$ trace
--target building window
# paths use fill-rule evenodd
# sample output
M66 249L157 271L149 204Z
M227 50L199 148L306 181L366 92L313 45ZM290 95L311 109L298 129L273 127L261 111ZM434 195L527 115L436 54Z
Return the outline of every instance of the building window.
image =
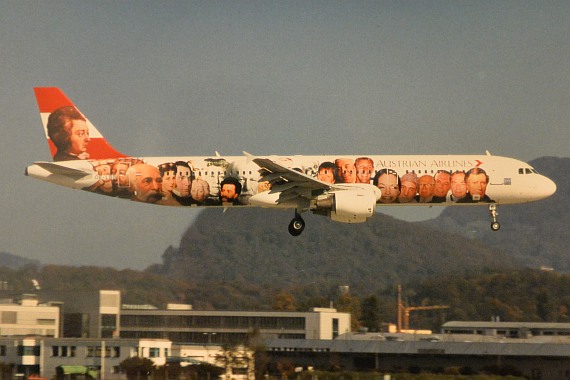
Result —
M0 356L5 356L7 355L6 350L6 345L0 345Z
M56 324L55 319L37 319L37 324L40 325L54 325Z
M333 318L332 321L332 338L335 339L339 334L339 322L338 318Z
M6 324L16 324L17 322L17 312L13 311L2 311L0 315L1 317L1 323Z
M160 348L152 347L150 348L149 349L149 357L151 358L155 358L160 357Z
M59 346L52 346L52 356L54 357L58 357L59 355Z
M21 345L17 347L18 355L19 356L39 356L40 354L40 347L38 346L21 346Z
M101 357L101 347L99 346L88 346L87 349L87 357Z
M117 328L116 326L117 320L117 316L113 314L103 314L101 317L101 337L104 338L108 338L112 337L114 332Z

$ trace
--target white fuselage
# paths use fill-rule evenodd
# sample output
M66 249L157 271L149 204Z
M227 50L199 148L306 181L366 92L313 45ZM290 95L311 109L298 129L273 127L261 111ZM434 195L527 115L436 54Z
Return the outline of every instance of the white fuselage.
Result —
M524 203L542 199L552 195L556 189L554 182L544 176L537 173L529 164L515 159L489 155L367 155L363 156L337 155L325 156L268 156L268 158L283 166L316 178L319 173L319 166L324 162L334 163L339 159L345 159L349 164L362 156L373 161L368 183L373 184L375 175L382 169L388 169L396 173L399 179L409 173L413 173L419 178L423 176L435 177L440 170L450 173L467 172L474 168L483 169L488 176L483 193L496 204ZM166 163L185 162L189 163L191 174L191 181L203 180L208 184L209 192L207 196L212 202L196 202L190 205L222 206L226 207L230 204L219 202L221 183L228 177L236 178L241 184L240 200L233 205L250 205L249 198L268 189L260 182L259 167L249 156L206 156L196 157L150 157L140 159L146 164L156 167ZM109 160L109 174L102 174L96 169L102 160L96 162L86 161L70 161L54 163L37 163L28 167L27 175L69 187L95 191L97 182L111 181L116 191L122 187L129 186L128 182L119 184L119 174L113 172L113 160ZM433 205L432 202L421 203L418 187L414 202L405 203L397 200L379 201L379 205L403 206L420 205ZM486 202L457 202L449 188L442 205L461 205ZM345 171L349 177L352 170L357 171L355 168L337 168L336 184L344 183L345 178L338 172ZM85 174L83 175L66 173L65 167ZM276 207L295 207L285 203ZM61 170L52 170L51 166L62 168ZM118 195L111 191L108 195Z

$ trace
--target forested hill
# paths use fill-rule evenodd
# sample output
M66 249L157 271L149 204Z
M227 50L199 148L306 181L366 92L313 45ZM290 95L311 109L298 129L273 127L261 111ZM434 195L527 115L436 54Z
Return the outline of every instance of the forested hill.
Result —
M434 226L446 231L455 231L469 237L476 239L489 246L500 250L530 267L549 266L558 271L566 272L570 270L570 236L568 228L570 224L570 158L543 157L530 162L536 170L555 181L557 185L557 192L551 197L542 201L525 204L500 206L498 210L502 229L496 233L490 230L490 222L487 207L471 208L467 213L463 208L453 207L448 207L436 220L425 222L424 225Z
M367 223L352 225L336 223L326 218L307 214L305 218L307 225L305 232L296 238L289 235L286 229L293 212L251 208L224 212L214 209L204 211L182 237L179 248L169 247L163 255L163 265L151 267L151 271L182 280L201 282L211 280L239 283L247 283L276 288L313 285L322 289L342 285L349 285L354 289L371 293L399 283L449 273L457 275L489 269L513 267L519 264L498 250L492 249L477 241L468 239L460 235L443 232L417 224L405 222L383 215L378 215Z

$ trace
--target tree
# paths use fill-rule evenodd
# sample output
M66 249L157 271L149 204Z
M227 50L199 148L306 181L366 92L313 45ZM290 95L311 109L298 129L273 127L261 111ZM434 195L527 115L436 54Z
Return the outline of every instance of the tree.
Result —
M362 308L360 323L361 325L368 328L370 332L376 332L380 331L379 305L378 300L375 296L370 296L365 298L362 302L361 310Z
M137 380L141 379L143 380L147 379L154 369L154 363L149 359L136 356L135 357L131 357L124 360L120 363L120 367L122 371L126 374L128 380Z
M341 294L338 300L337 305L337 311L342 312L351 313L351 330L356 331L360 328L360 320L361 310L360 299L355 296L351 296L348 294Z
M280 311L296 311L297 309L295 297L291 294L283 290L276 295L273 301L272 309Z

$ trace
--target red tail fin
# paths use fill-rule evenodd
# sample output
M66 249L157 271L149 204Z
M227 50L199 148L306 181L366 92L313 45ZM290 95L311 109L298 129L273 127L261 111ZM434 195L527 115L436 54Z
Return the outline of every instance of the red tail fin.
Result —
M107 159L127 157L113 148L94 126L77 108L59 88L47 87L45 88L34 88L44 130L54 161L81 159Z

